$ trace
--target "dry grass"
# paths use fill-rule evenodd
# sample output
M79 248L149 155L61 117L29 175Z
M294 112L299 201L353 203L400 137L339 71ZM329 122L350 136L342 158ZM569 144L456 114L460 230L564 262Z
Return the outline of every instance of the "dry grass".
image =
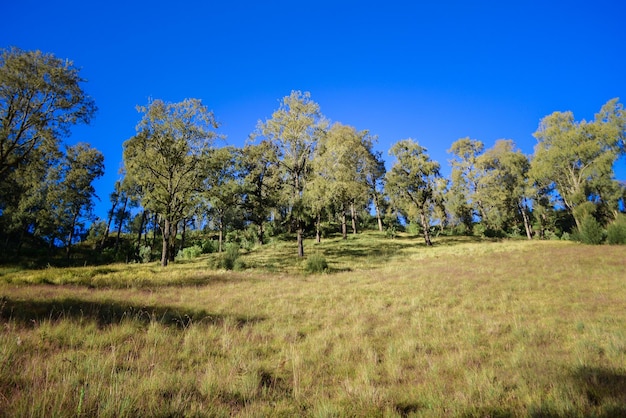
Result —
M623 247L592 247L560 242L476 242L470 239L442 240L430 250L411 237L389 240L367 233L345 242L337 239L318 244L307 242L307 251L325 256L333 274L303 275L301 261L294 258L292 244L278 243L242 255L249 269L242 272L209 271L207 257L168 268L123 265L32 271L0 270L0 314L3 330L0 346L0 411L7 416L547 416L551 417L626 415L626 259Z

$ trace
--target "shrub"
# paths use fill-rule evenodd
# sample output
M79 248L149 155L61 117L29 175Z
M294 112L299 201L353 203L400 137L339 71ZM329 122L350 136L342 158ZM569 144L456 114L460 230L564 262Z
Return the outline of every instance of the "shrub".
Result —
M601 226L594 217L590 215L586 215L581 222L580 228L577 235L579 240L583 243L592 245L596 245L601 244L603 240L603 236L604 232Z
M175 258L178 260L189 260L197 257L201 255L202 253L202 248L198 245L193 245L195 246L185 248L179 251Z
M150 246L141 246L139 249L139 259L141 263L149 263L151 260L152 250Z
M608 224L607 231L607 243L612 245L616 245L620 244L622 245L626 244L626 215L621 215L609 225Z
M217 252L218 248L218 244L215 240L209 239L207 239L202 242L202 251L204 254L208 254L212 253Z
M328 270L328 264L325 258L321 255L317 254L313 254L307 258L304 268L305 272L310 273L322 273Z
M225 252L219 254L212 264L212 267L220 269L233 270L241 270L245 268L245 265L242 260L239 259L239 248L238 244L234 243L228 243L225 248Z

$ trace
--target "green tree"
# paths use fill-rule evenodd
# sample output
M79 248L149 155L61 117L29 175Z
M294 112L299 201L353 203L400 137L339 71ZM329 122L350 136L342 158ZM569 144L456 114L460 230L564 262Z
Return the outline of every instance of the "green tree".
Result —
M304 257L304 247L303 243L304 233L305 207L303 197L304 189L310 173L310 162L318 140L322 135L327 125L316 102L312 101L309 92L292 91L290 95L284 97L278 110L273 113L272 117L259 125L255 136L264 138L272 144L278 152L279 160L279 166L282 172L283 182L289 209L289 217L295 226L297 234L298 257Z
M238 165L240 157L238 150L232 147L224 147L213 151L210 158L205 183L205 191L204 193L209 211L213 216L219 232L219 237L218 242L219 246L218 250L222 253L227 218L239 209L241 202L242 188L238 178Z
M451 175L451 183L447 195L447 199L448 211L452 216L455 223L464 225L468 232L472 231L475 216L478 215L484 217L485 213L482 203L476 196L480 174L477 164L477 160L479 156L484 150L484 144L480 141L466 137L455 141L447 152L452 154L454 157L450 162L452 168Z
M173 248L178 223L186 218L197 202L207 171L207 162L215 140L218 136L214 131L218 126L214 116L198 99L187 99L178 103L166 103L160 100L151 101L148 105L137 107L143 116L137 128L137 135L124 142L124 165L128 175L141 188L142 194L141 201L144 208L160 215L163 221L162 229L162 248L161 265L166 266L173 257Z
M247 220L257 226L258 245L263 245L265 236L264 225L268 220L272 211L278 205L281 186L278 165L278 152L270 141L262 141L258 144L248 144L242 149L240 167L242 179L242 206L245 212Z
M565 207L574 217L577 226L580 231L582 218L577 214L576 208L587 201L593 200L606 201L606 197L593 193L603 188L598 186L612 183L614 163L624 151L623 147L626 124L626 113L617 99L612 99L604 105L593 121L576 121L572 112L555 112L542 119L538 130L534 133L537 143L531 165L531 178L540 187L554 187L559 194Z
M0 185L5 182L9 174L26 162L31 154L44 145L50 148L58 147L59 139L69 134L69 128L77 123L88 123L97 109L94 102L81 88L82 79L71 61L57 58L51 54L45 54L39 51L25 51L15 48L0 51Z
M522 223L528 239L532 238L529 210L526 203L528 192L528 174L530 163L527 157L521 151L516 149L513 140L497 140L493 147L477 158L476 164L481 173L478 181L477 198L483 205L484 216L483 223L489 228L504 232Z
M371 155L372 139L367 131L358 131L353 127L335 123L319 141L313 162L314 178L310 184L316 190L310 203L319 205L319 201L325 201L327 207L333 206L338 208L341 221L343 238L347 239L347 230L346 213L350 209L353 233L356 233L356 212L355 207L360 201L367 200L370 190L367 178ZM316 211L319 216L319 206Z
M79 143L75 145L67 147L66 154L61 164L58 168L60 181L54 185L53 190L49 195L49 205L54 208L55 222L60 238L64 240L67 255L69 258L71 245L77 234L77 228L81 219L92 220L93 199L96 195L93 181L100 177L104 174L104 158L101 152L85 143Z
M433 207L436 203L434 199L437 179L440 175L439 171L440 167L438 163L430 159L426 152L427 150L412 139L399 140L388 152L397 159L390 171L386 174L386 190L394 205L401 210L409 220L418 220L423 230L424 239L427 246L431 246L430 229L430 218Z

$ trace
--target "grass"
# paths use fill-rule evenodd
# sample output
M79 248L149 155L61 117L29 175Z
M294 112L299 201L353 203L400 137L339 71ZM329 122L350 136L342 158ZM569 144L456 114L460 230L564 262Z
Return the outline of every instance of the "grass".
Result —
M398 416L490 416L605 417L626 415L626 280L626 259L623 246L584 246L568 242L482 241L470 238L440 238L434 248L424 248L419 237L403 236L391 241L371 232L344 241L332 238L319 244L307 241L306 254L318 254L328 260L327 274L303 274L305 262L294 257L294 244L278 242L240 254L248 269L238 272L209 270L212 254L162 269L155 264L34 270L0 269L0 416Z

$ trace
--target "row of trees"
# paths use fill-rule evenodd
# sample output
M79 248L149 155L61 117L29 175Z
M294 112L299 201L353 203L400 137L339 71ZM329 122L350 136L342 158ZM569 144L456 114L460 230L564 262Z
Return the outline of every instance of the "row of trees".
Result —
M76 233L88 218L91 212L95 195L92 181L104 174L104 159L102 153L83 142L72 146L63 145L62 139L68 136L70 128L77 123L88 123L96 110L95 102L84 93L80 85L83 81L72 62L59 59L50 54L23 51L13 48L0 52L0 234L2 253L19 252L22 244L27 237L36 237L37 244L52 248L64 243L69 255L70 244L76 240Z
M616 98L606 103L592 121L576 121L571 112L556 112L542 119L535 136L538 142L533 156L524 155L511 140L498 140L490 150L476 139L462 138L451 144L451 178L441 176L439 163L431 160L425 148L410 138L395 143L388 153L395 159L387 172L381 152L374 151L376 136L339 123L330 124L308 93L296 91L285 97L270 119L259 123L244 147L217 146L221 136L213 113L196 98L170 104L157 99L137 108L142 115L136 135L124 142L124 172L112 195L108 220L91 224L100 248L110 245L110 229L116 229L115 248L119 245L121 231L132 229L137 235L137 253L143 235L145 244L148 229L161 238L161 262L164 266L174 258L177 237L184 236L187 228L217 230L220 251L226 231L254 227L257 244L264 244L267 229L295 233L299 256L304 256L303 238L310 233L321 241L324 224L335 224L345 239L350 227L355 234L362 220L372 218L380 231L401 224L417 225L429 246L433 230L451 230L461 233L518 234L541 237L582 228L587 219L606 225L617 220L624 207L625 185L614 179L613 166L625 152L626 113ZM27 236L51 247L63 243L68 250L90 220L95 195L92 182L104 172L102 154L85 143L63 148L62 141L73 124L90 121L96 106L80 87L82 81L72 63L44 54L11 49L2 52L0 103L0 232L5 248L12 246L18 249Z

